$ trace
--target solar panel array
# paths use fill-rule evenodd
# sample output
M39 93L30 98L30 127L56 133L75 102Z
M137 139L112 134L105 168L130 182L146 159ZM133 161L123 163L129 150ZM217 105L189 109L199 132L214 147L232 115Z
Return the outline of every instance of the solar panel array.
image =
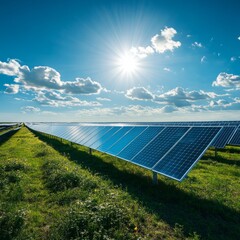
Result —
M9 134L11 132L15 132L19 130L21 128L22 124L20 123L8 123L6 124L0 124L0 138L5 136Z
M240 146L240 125L236 130L235 132L229 141L229 144L233 145L237 145Z
M219 122L209 126L208 123L196 126L192 123L179 124L160 123L153 125L147 123L141 124L101 124L53 123L33 123L25 124L31 129L56 136L70 141L117 157L166 176L181 182L187 174L201 157L209 146L214 145L219 148L225 146L230 140L234 143L239 142L240 133L240 129L236 130L238 126L236 122L219 124ZM234 136L238 133L237 137Z

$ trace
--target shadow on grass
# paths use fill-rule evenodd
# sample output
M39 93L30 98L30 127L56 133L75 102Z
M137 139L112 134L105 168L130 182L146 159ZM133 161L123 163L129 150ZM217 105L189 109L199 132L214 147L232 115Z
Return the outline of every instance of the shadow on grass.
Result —
M195 232L205 239L225 239L239 239L240 233L239 223L240 221L240 214L232 209L225 206L215 201L201 199L196 195L179 190L176 186L168 184L162 181L159 181L158 185L152 185L152 181L149 177L137 175L129 172L126 170L119 170L110 163L106 163L100 158L79 150L74 147L62 142L58 139L51 138L37 132L33 132L38 138L50 145L60 153L64 155L68 155L70 160L74 161L82 167L88 169L93 172L110 180L115 184L119 185L136 199L141 202L148 211L155 214L159 220L163 220L173 227L177 224L183 225L184 234L188 236Z
M18 130L12 130L10 131L5 133L1 135L0 136L0 146L12 137Z
M223 157L218 155L217 157L213 157L212 156L211 161L216 161L216 162L225 164L232 165L240 166L240 161L238 160L230 160L226 159ZM202 160L208 160L209 158L209 156L204 156L203 155Z

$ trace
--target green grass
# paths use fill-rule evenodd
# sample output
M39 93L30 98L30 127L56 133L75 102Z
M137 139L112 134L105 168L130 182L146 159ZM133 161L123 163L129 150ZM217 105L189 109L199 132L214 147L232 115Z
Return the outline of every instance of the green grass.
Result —
M23 128L5 142L0 143L0 239L157 239L239 239L240 233L239 225L240 221L240 147L229 147L218 152L218 157L214 158L214 151L210 149L182 183L174 181L159 175L159 182L157 186L152 185L151 172L108 155L94 151L92 156L88 154L88 149L75 144L71 145L66 141L61 142L59 139L40 134L33 135L27 128Z

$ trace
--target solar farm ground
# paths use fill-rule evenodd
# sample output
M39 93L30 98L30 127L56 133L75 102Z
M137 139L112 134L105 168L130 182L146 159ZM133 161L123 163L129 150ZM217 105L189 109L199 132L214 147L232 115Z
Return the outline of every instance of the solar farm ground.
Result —
M0 239L157 239L239 239L240 233L240 147L229 146L218 152L217 158L214 157L214 150L209 149L200 161L184 181L180 183L158 175L159 181L158 186L152 185L151 172L108 155L94 151L92 156L88 154L88 149L75 144L71 145L69 142L39 134L35 135L24 127L0 144Z

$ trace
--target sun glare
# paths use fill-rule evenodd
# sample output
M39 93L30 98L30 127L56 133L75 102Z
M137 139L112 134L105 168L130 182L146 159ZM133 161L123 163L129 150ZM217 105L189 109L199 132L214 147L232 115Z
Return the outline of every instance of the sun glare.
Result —
M126 53L119 57L117 64L118 67L120 72L125 75L133 75L137 73L139 69L139 65L138 60L134 55L130 53Z

